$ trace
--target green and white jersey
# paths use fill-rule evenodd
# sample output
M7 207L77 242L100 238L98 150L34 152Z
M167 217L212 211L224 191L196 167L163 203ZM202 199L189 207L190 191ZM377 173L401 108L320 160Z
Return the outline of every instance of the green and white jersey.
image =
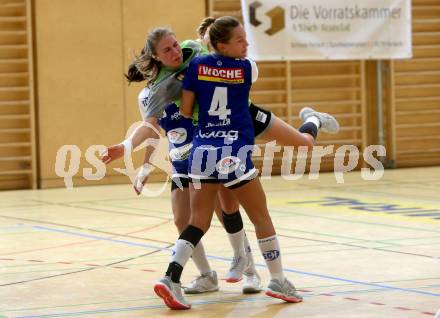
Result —
M166 106L174 102L178 105L180 105L181 92L182 88L182 81L186 70L191 60L195 57L203 54L207 54L208 52L204 46L199 42L191 40L187 40L181 43L181 46L183 54L183 63L176 69L170 69L164 66L160 70L155 80L150 85L150 90L146 105L144 105L144 118L151 117L161 118L164 110Z

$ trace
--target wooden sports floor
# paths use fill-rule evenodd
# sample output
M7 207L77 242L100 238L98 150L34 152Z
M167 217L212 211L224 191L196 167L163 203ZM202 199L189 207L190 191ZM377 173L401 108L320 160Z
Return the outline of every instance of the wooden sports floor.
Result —
M279 235L285 272L304 296L304 303L288 304L261 294L241 295L241 283L233 284L220 280L220 292L188 297L194 308L188 311L171 311L157 298L152 289L153 283L163 275L170 257L170 251L177 236L170 209L169 188L157 198L137 197L129 185L78 187L72 190L60 189L0 192L0 317L125 317L254 317L373 318L434 317L440 306L440 167L427 168L386 170L383 178L377 181L364 181L359 172L344 174L345 183L338 184L333 173L321 174L318 180L309 180L306 176L297 181L286 181L278 177L263 181L270 211ZM203 240L212 267L222 279L228 269L232 254L227 237L215 218L211 228ZM252 244L259 273L267 286L269 276L257 246L253 229L248 219L244 217L245 227ZM183 284L188 282L198 273L190 260L182 278Z

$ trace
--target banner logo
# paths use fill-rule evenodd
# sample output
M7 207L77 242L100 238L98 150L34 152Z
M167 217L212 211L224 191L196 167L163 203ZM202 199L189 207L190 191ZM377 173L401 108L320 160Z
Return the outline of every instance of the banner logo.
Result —
M285 12L283 8L279 6L277 6L265 13L271 20L271 27L264 32L270 36L271 36L284 29L285 25ZM257 9L263 5L258 1L254 1L249 6L249 16L250 24L255 27L259 27L258 26L263 23L256 18L257 13Z

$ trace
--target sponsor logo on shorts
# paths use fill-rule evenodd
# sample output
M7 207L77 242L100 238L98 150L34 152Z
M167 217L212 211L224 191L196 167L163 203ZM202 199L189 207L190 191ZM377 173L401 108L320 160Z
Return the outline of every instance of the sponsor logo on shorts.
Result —
M171 160L174 161L180 161L185 160L190 156L192 147L193 146L192 143L190 143L183 146L175 148L170 150L169 155Z
M187 138L187 133L186 129L182 128L176 128L171 130L167 133L168 140L172 143L175 144L183 143Z
M271 251L264 252L263 255L264 259L270 261L272 261L276 259L280 256L280 252L277 250L269 250Z
M228 174L236 170L239 166L241 161L238 157L233 156L229 156L222 159L218 162L216 166L216 170L221 174Z
M260 122L265 123L267 119L267 114L264 113L260 111L258 111L255 119Z

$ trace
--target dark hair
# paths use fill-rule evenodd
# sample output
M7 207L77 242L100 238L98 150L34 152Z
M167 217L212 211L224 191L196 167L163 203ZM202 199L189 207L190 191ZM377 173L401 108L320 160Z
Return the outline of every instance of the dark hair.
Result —
M129 83L134 82L141 82L145 80L146 79L142 73L139 70L136 65L135 61L133 61L133 62L129 64L128 69L126 74L124 74L124 75ZM142 48L141 55L144 54L143 50Z
M231 38L231 31L240 25L240 21L234 17L228 16L222 16L224 17L217 18L211 25L209 32L209 37L212 47L216 50L218 49L217 46L218 43L228 43Z
M157 60L152 56L156 54L156 46L159 41L165 37L174 34L169 28L162 27L154 29L148 33L146 41L144 46L139 55L135 55L133 62L128 66L128 70L126 74L124 74L128 81L129 82L138 82L146 80L149 81L153 80L157 75L161 67L162 63Z
M204 18L199 26L196 31L199 38L203 38L209 26L211 26L216 20L216 18L212 17L207 17L205 18Z

